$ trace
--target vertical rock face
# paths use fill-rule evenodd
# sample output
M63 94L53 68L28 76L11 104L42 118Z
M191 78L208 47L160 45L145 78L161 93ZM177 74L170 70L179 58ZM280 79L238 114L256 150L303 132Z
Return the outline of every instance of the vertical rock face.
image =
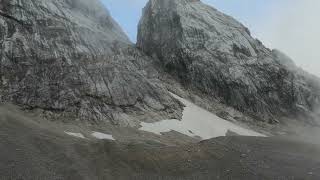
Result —
M148 54L159 59L165 70L175 77L186 87L200 91L208 97L214 97L220 100L221 102L264 121L275 122L281 117L300 115L304 118L308 117L314 120L314 112L319 108L320 96L319 80L296 67L292 60L277 50L272 51L267 48L259 41L251 37L249 30L236 20L197 0L150 0L144 9L143 16L140 22L137 46Z
M146 63L150 60L134 48L127 37L110 16L98 0L0 0L0 101L5 102L11 102L22 106L28 109L43 109L51 117L73 119L82 119L90 121L98 121L111 120L115 123L122 123L118 120L128 120L123 123L129 123L137 119L144 119L174 116L181 110L180 106L166 91L146 77L146 72L141 68L149 65Z

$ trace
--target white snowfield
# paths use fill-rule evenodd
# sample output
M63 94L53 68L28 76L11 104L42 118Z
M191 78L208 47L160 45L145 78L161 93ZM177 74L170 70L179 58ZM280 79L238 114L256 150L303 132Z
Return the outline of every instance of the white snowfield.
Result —
M113 140L114 141L115 140L112 135L108 134L106 134L98 132L93 132L91 135L96 138L98 139L102 139Z
M161 132L169 132L173 130L192 137L197 136L201 137L203 139L208 139L223 136L225 136L228 130L232 131L240 135L247 136L266 136L256 132L239 126L223 119L200 107L187 100L180 97L174 94L171 94L180 101L186 106L184 110L182 120L180 121L175 119L169 120L164 120L159 122L153 123L146 123L142 122L140 130L150 132L161 135Z
M81 138L85 139L86 138L82 135L84 134L78 133L69 132L65 131L65 133L71 136L78 137L76 138Z

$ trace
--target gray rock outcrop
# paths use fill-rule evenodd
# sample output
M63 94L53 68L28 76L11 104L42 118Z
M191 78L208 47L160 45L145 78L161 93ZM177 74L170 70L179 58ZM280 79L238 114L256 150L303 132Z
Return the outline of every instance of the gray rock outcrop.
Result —
M153 75L145 70L151 60L136 49L118 25L110 16L102 4L97 0L0 0L0 101L5 102L11 102L29 110L41 109L48 118L71 120L79 119L91 122L110 121L115 124L135 126L137 120L145 120L152 121L162 118L170 118L179 116L183 107L174 99L153 79Z
M178 80L186 88L195 90L207 97L213 97L223 103L264 122L275 123L284 118L300 118L314 125L319 117L315 112L319 110L320 96L319 79L298 68L291 59L279 51L266 48L259 40L253 38L247 28L231 17L220 12L214 8L204 4L198 0L150 0L144 9L141 21L140 19L137 46L147 54L159 60L165 70Z

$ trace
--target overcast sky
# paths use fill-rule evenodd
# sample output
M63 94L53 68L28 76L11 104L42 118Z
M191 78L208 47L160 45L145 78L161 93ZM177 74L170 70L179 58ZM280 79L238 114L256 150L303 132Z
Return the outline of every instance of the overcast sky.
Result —
M320 4L320 0L201 0L204 2L213 6L223 12L232 16L237 19L249 28L254 36L261 40L267 47L280 49L293 59L297 64L310 72L320 76ZM148 0L101 0L106 6L110 13L123 28L133 42L136 42L137 26L142 10Z

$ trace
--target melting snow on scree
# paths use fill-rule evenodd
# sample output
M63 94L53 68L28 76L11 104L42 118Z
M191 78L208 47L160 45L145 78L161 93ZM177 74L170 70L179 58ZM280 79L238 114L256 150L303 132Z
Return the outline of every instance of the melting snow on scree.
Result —
M225 136L228 130L232 131L240 135L247 136L266 136L256 132L239 126L223 119L196 105L187 100L180 97L174 94L171 94L180 101L186 106L184 110L182 120L180 121L175 119L169 120L164 120L159 122L153 123L148 123L142 122L140 130L150 132L161 135L161 132L169 132L173 130L192 137L197 136L201 137L203 139L208 139L221 136Z
M91 135L96 138L99 139L100 139L115 140L112 135L108 134L106 134L98 132L93 132Z
M106 134L98 132L93 131L91 135L97 139L99 139L104 140L102 139L109 140L113 140L113 141L115 140L112 135L108 134ZM77 133L65 131L65 133L69 135L77 138L81 138L85 139L84 135L80 133Z
M82 135L84 134L78 133L69 132L65 131L65 133L71 136L78 137L76 138L81 138L85 139L86 138Z

